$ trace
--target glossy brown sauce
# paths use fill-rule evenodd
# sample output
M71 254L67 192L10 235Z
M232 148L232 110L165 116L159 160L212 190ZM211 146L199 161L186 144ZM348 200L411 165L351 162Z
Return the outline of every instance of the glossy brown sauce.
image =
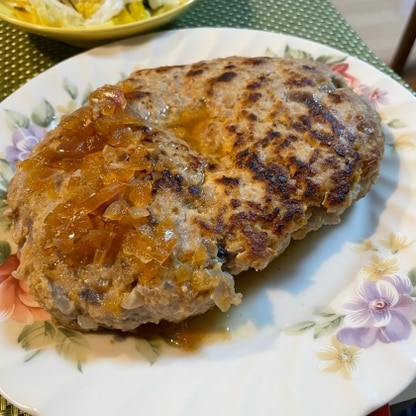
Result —
M168 345L179 348L185 351L195 351L203 345L213 342L229 341L231 337L229 329L225 324L226 314L218 310L214 309L202 315L192 317L180 323L162 322L158 324L146 324L139 327L133 334L137 336L148 340L157 339L163 339Z
M229 149L224 145L228 143L224 138L224 133L222 130L223 121L219 119L222 115L213 115L205 100L201 99L198 106L194 108L181 111L176 117L164 127L172 132L177 137L187 142L192 149L200 154L210 159L219 159L229 153Z

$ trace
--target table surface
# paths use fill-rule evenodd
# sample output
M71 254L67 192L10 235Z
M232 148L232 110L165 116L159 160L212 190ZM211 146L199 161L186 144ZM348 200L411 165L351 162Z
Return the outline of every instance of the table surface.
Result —
M403 81L369 49L329 0L197 0L187 11L172 22L158 30L198 27L227 27L256 29L293 35L318 42L339 49L372 65L407 87ZM9 95L37 75L61 61L83 51L79 48L49 39L26 33L0 20L0 102ZM0 396L0 416L27 415L9 403Z

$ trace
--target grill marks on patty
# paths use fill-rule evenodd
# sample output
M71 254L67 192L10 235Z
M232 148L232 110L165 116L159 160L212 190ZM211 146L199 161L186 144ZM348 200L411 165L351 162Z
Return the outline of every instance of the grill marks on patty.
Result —
M224 311L240 302L240 295L235 293L232 276L250 268L263 269L286 248L291 239L298 239L324 224L337 223L346 207L365 194L376 179L383 152L384 139L379 117L369 105L346 86L344 80L325 65L310 61L267 58L228 57L191 64L140 70L116 85L102 87L92 93L88 105L67 116L35 149L27 161L22 163L9 188L9 201L13 223L13 232L21 254L19 276L27 281L36 298L59 321L70 327L91 330L101 327L131 330L144 323L165 320L177 322L217 306ZM51 234L57 244L50 244Z

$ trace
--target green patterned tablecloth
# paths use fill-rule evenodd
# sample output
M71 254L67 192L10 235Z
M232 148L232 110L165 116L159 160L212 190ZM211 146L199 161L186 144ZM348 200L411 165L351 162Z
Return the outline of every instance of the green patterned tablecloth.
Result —
M198 0L184 14L162 29L172 29L194 27L229 27L257 29L294 35L332 46L369 63L401 82L400 78L374 55L334 7L328 0ZM52 40L26 33L0 20L0 102L18 88L37 75L55 64L82 51L82 49ZM26 415L0 397L0 416Z
M309 39L338 48L375 66L390 75L395 76L392 71L377 58L367 47L339 13L327 0L198 0L185 13L163 29L210 26L211 27L234 27L258 29L294 35ZM0 96L1 101L23 84L46 69L61 61L82 51L81 49L52 40L25 33L5 22L0 21L0 73L1 77Z

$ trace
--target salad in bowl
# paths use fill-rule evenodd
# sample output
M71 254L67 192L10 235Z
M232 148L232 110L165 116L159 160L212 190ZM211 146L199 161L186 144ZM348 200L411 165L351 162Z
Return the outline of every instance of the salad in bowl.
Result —
M13 15L17 18L32 23L55 27L87 27L106 24L111 25L116 25L130 23L140 20L147 19L153 16L163 13L181 5L185 1L181 0L19 0L15 1L7 0L4 3L8 4L13 11Z
M96 46L105 42L141 33L153 29L166 23L184 11L195 0L0 0L0 18L29 32L66 42L77 46L86 47Z

